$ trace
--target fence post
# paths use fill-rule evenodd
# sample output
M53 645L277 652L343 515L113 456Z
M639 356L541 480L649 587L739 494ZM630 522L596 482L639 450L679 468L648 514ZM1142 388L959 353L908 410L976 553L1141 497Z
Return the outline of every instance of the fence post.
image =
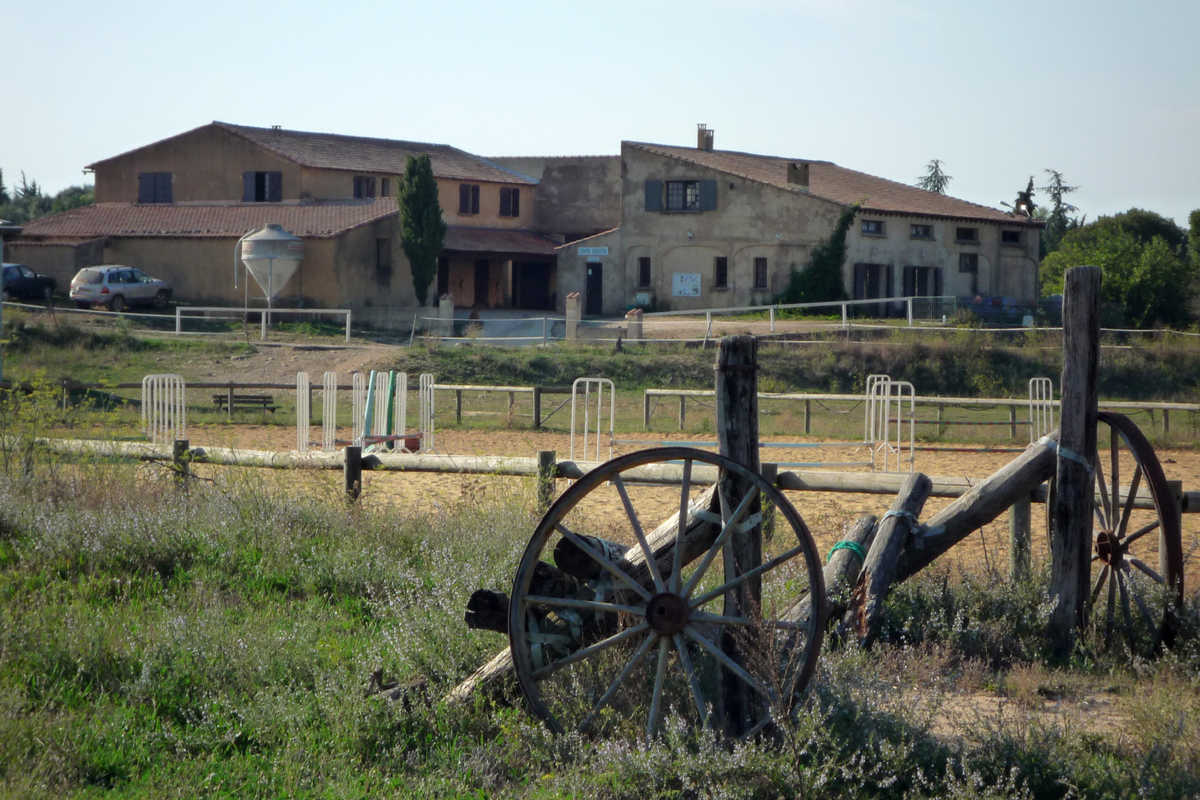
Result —
M533 389L532 427L536 430L541 428L541 415L542 393L542 387L536 385Z
M679 399L678 426L679 431L684 431L685 423L686 410L685 412L686 399L684 395L680 394Z
M362 486L361 474L362 476L361 446L355 445L348 445L344 451L344 481L346 497L351 502L357 501L360 497Z
M1163 408L1163 434L1169 434L1170 430L1169 409Z
M553 502L555 490L555 479L557 475L556 452L552 450L538 451L537 501L538 513L543 515Z
M542 336L542 342L544 346L548 343L548 317L543 315Z
M1031 568L1031 496L1024 496L1016 501L1010 509L1010 545L1009 549L1010 561L1010 579L1014 581L1023 580L1029 576Z
M232 417L232 412L234 392L234 387L231 381L227 386L227 394L226 398L227 402L227 416L230 420Z
M907 305L907 309L906 313L907 319L907 323L910 328L913 324L913 297L908 297L906 305Z
M181 331L181 311L179 306L176 306L175 311L175 333L180 335Z
M804 430L805 434L811 434L811 399L804 399Z
M1096 452L1097 383L1099 343L1099 300L1101 284L1100 268L1093 266L1080 266L1068 270L1065 277L1063 333L1064 358L1061 382L1061 417L1056 473L1056 497L1050 513L1052 565L1050 594L1055 603L1050 620L1050 634L1059 655L1067 655L1073 648L1077 632L1083 627L1089 589L1092 540L1094 490L1092 454Z
M937 432L938 438L942 436L944 429L944 404L939 403L937 406Z
M648 431L649 429L651 412L651 406L650 397L647 391L644 390L643 395L643 430Z
M456 422L461 425L462 422L463 391L459 389L455 389L456 407Z
M755 472L759 472L759 457L756 340L753 336L726 336L721 339L716 363L716 416L720 453ZM741 735L749 724L753 700L745 683L725 670L721 678L723 706L721 710L726 731L733 736ZM762 559L762 534L761 525L731 534L724 555L726 580L758 566ZM761 605L761 581L754 577L727 594L723 614L727 617L751 616ZM727 629L722 635L721 649L736 663L746 664L747 655L733 632ZM725 491L727 496L740 498L751 488L745 481L730 477ZM761 500L755 500L748 512L751 516L761 509Z
M187 487L187 480L189 476L189 460L188 456L189 446L189 440L177 439L173 443L172 461L175 474L175 482L176 488L186 491Z
M1015 440L1017 437L1017 431L1016 406L1008 406L1010 430L1010 437Z
M848 327L848 309L846 303L841 304L842 327L845 329Z
M769 309L769 331L774 334L775 331L775 307L771 306Z

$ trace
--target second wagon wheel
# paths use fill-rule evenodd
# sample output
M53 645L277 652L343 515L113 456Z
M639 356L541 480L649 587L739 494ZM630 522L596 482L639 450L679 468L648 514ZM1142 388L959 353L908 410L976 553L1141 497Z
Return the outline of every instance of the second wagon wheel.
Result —
M1091 562L1092 586L1088 600L1088 620L1107 647L1124 641L1132 652L1148 655L1173 642L1177 610L1183 602L1183 565L1180 508L1166 480L1162 467L1146 437L1126 415L1110 412L1097 413L1097 453L1093 454L1095 492L1093 542ZM1048 531L1053 507L1054 485L1052 480L1047 505Z
M583 476L552 505L537 527L516 573L509 611L510 647L520 686L531 708L553 731L582 730L604 734L655 735L665 724L698 727L713 724L732 683L746 700L749 734L790 711L807 685L820 650L826 601L819 556L804 522L783 494L759 475L722 456L694 449L673 447L646 450L613 459ZM727 563L729 541L762 525L764 508L773 514L764 529L761 564L738 574ZM760 606L730 617L722 606L727 594L747 585L760 586ZM814 613L801 614L799 601L812 594ZM734 483L751 487L738 497ZM688 524L674 524L681 514Z

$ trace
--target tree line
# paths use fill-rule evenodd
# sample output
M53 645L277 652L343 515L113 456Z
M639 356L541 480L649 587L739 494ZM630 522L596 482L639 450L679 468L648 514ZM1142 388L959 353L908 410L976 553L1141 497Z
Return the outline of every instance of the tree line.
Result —
M2 169L0 171L0 219L16 224L22 224L42 216L92 204L94 200L94 191L92 185L82 185L70 186L54 195L45 194L36 180L29 180L22 170L20 183L11 190L5 185Z

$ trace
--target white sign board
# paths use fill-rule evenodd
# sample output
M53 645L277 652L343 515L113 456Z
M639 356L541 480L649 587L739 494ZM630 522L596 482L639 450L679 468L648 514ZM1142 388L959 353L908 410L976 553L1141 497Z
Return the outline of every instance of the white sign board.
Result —
M609 255L609 248L606 246L602 247L579 247L577 250L578 254L582 256L605 256Z
M678 297L698 297L701 293L701 274L697 273L672 273L672 295Z

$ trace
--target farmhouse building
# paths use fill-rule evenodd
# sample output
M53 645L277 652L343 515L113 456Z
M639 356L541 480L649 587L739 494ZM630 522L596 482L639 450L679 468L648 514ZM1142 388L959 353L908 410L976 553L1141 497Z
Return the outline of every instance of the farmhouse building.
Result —
M407 324L417 310L409 265L403 252L395 194L409 155L430 155L447 231L432 298L448 293L456 306L562 312L568 292L582 292L586 315L618 315L630 307L701 309L769 303L829 236L843 210L858 205L842 275L845 291L852 299L942 295L991 298L1018 306L1037 302L1038 222L1027 217L933 193L821 161L715 150L713 130L700 125L695 148L624 140L619 156L483 158L447 145L212 123L89 165L95 176L95 204L30 222L9 255L67 283L78 267L100 263L134 264L171 282L180 300L240 306L244 289L233 287L234 249L239 237L268 223L277 223L305 240L304 259L277 304L352 308L358 321L385 327Z
M991 297L1010 306L1036 304L1039 233L1041 222L845 168L830 162L714 150L712 130L701 126L696 148L626 141L621 146L620 221L610 230L557 248L561 291L582 291L586 314L617 313L635 304L652 308L695 309L766 304L786 287L792 269L804 270L816 246L828 239L842 211L857 203L859 208L848 236L842 283L848 296L855 299L901 296L953 295L964 298Z
M429 294L449 293L457 305L555 307L555 242L532 231L534 180L448 145L260 128L216 122L93 164L96 204L31 222L10 253L66 283L79 265L128 262L172 282L176 296L191 302L241 304L243 291L233 287L234 248L239 237L268 223L277 223L305 240L304 260L280 296L280 303L353 308L357 319L385 325L401 314L405 325L416 303L408 263L401 247L396 192L409 155L429 154L447 229L437 282Z

